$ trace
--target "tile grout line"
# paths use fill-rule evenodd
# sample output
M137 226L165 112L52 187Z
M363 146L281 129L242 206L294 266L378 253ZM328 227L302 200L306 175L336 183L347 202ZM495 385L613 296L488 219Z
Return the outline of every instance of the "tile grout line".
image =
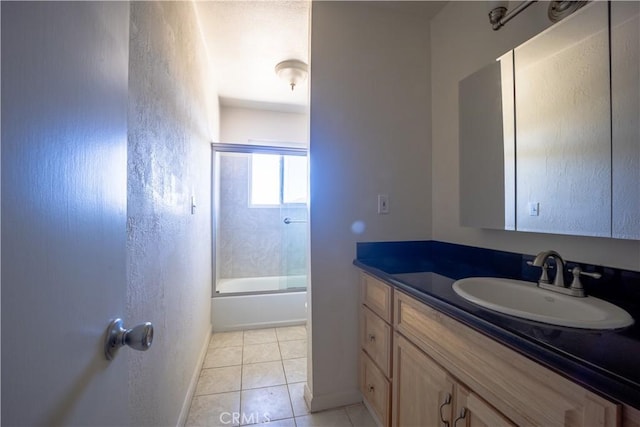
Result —
M240 379L240 385L239 404L238 411L241 415L242 411L243 393L242 394L244 384L243 383L244 364L244 360L245 342L244 343L245 330L243 330L242 337L242 346L240 364L241 362Z

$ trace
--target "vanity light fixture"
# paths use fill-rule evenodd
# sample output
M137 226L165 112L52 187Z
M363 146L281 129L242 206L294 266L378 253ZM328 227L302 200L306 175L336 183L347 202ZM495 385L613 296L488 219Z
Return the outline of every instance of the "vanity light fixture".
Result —
M537 0L524 1L519 4L515 8L508 12L508 1L504 0L489 0L487 3L489 11L488 14L490 23L492 24L492 28L497 31L509 21L525 9L533 4Z
M493 30L498 30L514 17L538 0L523 1L510 11L508 11L508 1L504 0L490 0L487 2L489 13L488 11L489 20L492 25ZM588 0L579 0L575 1L569 0L554 0L549 3L548 12L548 16L551 22L555 23L570 15L588 3Z
M287 81L293 91L296 85L306 80L308 73L308 65L302 61L294 59L286 60L281 62L276 65L275 70L276 74L281 78Z

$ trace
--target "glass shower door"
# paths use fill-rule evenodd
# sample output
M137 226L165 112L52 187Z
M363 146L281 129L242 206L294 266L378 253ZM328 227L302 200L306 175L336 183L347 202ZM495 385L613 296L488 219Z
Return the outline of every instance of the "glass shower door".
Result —
M306 155L282 155L282 202L280 211L282 220L282 263L283 283L284 289L290 290L299 289L305 289L307 285L307 266L308 238L309 231L308 222L308 159Z
M307 201L308 175L306 150L287 149L278 147L214 145L215 212L216 242L216 271L215 294L286 292L290 290L304 290L306 286L307 256L308 248Z

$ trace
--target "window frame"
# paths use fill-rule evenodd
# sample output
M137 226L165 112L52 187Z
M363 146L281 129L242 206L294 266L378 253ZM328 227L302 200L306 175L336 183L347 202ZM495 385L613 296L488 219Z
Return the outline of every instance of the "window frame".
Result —
M308 192L309 178L309 169L307 164L307 201L303 203L284 203L284 156L293 156L308 157L308 149L304 147L288 146L291 145L300 145L298 144L286 143L282 142L283 146L252 145L248 144L234 144L212 143L212 148L214 152L240 153L251 154L264 154L279 155L280 159L279 176L279 204L254 204L251 202L252 180L252 157L249 157L248 197L247 201L249 208L270 208L293 207L303 207L308 204L309 196Z

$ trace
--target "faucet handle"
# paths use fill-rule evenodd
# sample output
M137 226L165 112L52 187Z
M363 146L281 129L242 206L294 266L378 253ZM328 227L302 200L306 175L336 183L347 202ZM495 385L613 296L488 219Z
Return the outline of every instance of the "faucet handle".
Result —
M582 294L581 296L586 296L584 293L584 289L580 279L580 275L591 277L597 279L601 278L603 276L599 273L595 272L594 273L582 271L581 267L577 266L569 270L573 275L573 280L570 286L570 290L571 289Z
M542 265L541 268L542 268L542 272L539 280L538 283L541 283L550 284L551 282L548 276L548 269L553 269L553 266L550 266L546 260ZM527 264L531 266L535 266L533 262L534 261L527 261Z

